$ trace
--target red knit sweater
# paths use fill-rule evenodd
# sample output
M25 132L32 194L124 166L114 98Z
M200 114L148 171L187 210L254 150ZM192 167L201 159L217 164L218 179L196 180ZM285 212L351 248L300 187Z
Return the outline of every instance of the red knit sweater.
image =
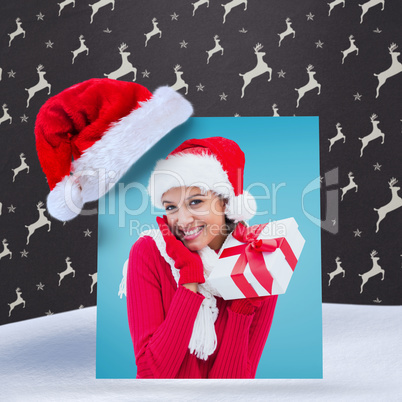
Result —
M129 326L133 342L137 368L137 378L255 378L257 367L269 333L278 296L269 296L253 314L247 315L235 313L230 308L231 302L216 296L219 312L215 325L217 340L217 347L214 353L205 361L190 353L188 347L196 317L204 296L177 285L173 277L170 266L161 255L152 237L143 236L133 245L130 252L127 279L127 306Z

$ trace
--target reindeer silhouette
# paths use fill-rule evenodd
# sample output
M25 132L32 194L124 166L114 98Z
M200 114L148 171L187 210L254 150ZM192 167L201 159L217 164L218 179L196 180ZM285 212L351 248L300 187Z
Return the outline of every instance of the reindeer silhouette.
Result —
M143 34L146 36L145 47L146 47L149 40L152 36L159 34L159 38L161 38L162 34L162 32L158 27L158 23L156 18L153 18L152 20L153 28L150 32Z
M336 257L335 261L337 266L335 270L327 274L330 276L328 286L330 286L332 279L336 276L342 273L344 278L345 276L345 271L341 266L342 262L340 261L340 257Z
M80 35L79 38L80 43L80 47L72 52L73 53L72 64L74 64L74 61L78 54L79 54L86 51L86 55L90 54L89 53L89 50L87 46L85 44L85 40L83 35Z
M0 125L4 122L8 120L9 120L9 124L13 123L12 122L12 118L8 113L9 108L8 110L7 104L3 104L2 108L3 110L3 115L0 119Z
M183 88L187 89L186 90L185 94L187 95L188 91L188 85L182 78L183 73L184 72L180 71L181 67L180 65L176 65L174 68L174 71L176 75L176 80L175 84L172 85L171 88L177 91Z
M299 88L295 88L295 89L298 93L297 106L296 106L298 109L300 99L308 92L318 87L318 91L317 95L320 95L321 89L321 84L320 84L315 80L314 76L317 72L312 71L314 67L313 65L309 65L307 68L307 72L309 77L309 79L308 83L304 86Z
M22 27L22 23L20 18L17 18L15 21L17 25L17 29L13 32L7 35L11 36L10 37L9 43L9 47L11 46L11 42L15 39L14 38L21 34L23 34L23 38L25 38L25 36L26 32L24 31Z
M360 294L363 292L363 288L364 286L371 277L375 276L380 273L382 273L382 279L380 280L384 280L384 276L385 272L379 265L377 262L380 258L375 256L378 254L376 250L373 250L370 254L371 260L372 258L373 265L371 269L365 273L359 275L362 279Z
M286 21L287 29L283 32L278 34L280 38L278 47L280 47L282 40L287 36L293 34L293 38L295 38L295 32L292 27L291 28L292 23L290 18L286 18L285 23Z
M195 14L195 12L201 5L206 4L207 4L207 7L209 7L209 0L199 0L194 3L190 3L192 4L194 8L193 7L193 12L192 16L196 15Z
M20 166L11 170L14 172L13 178L13 182L15 182L15 177L22 171L26 169L27 171L27 175L29 172L29 167L25 162L26 159L24 153L21 153L20 156L20 161L21 161Z
M73 8L75 8L75 0L64 0L64 1L60 3L56 3L59 5L59 9L58 16L62 15L61 14L61 11L68 5L73 4Z
M48 225L48 233L51 229L51 222L44 214L45 210L47 210L43 207L44 203L40 200L36 206L39 214L38 220L33 223L29 225L25 225L25 226L28 230L27 243L26 242L27 246L29 243L29 239L31 236L35 231L43 226Z
M91 295L93 292L93 288L94 286L97 282L97 272L93 274L88 274L92 279L92 281L90 293Z
M330 153L331 149L335 142L339 141L339 140L343 139L343 143L345 143L346 138L344 134L342 132L342 127L340 123L339 122L336 124L337 134L333 137L327 139L330 141L329 150Z
M342 63L343 64L346 57L350 54L356 51L356 55L360 54L359 53L359 50L355 44L355 40L353 35L350 35L349 38L350 45L349 48L340 52L343 54Z
M368 143L382 136L382 140L381 144L385 143L384 142L385 134L378 128L379 122L380 121L376 120L378 116L374 113L370 118L370 120L372 124L372 132L368 135L364 137L360 138L361 137L357 138L362 141L362 146L360 156L361 157L363 156L363 152L364 148L368 145Z
M26 87L25 90L28 91L27 109L29 106L29 102L35 94L43 89L48 88L48 95L50 95L51 90L51 86L46 80L43 76L47 73L44 71L42 71L44 67L43 65L38 65L37 70L36 68L39 78L39 79L38 83L34 86L28 89Z
M21 304L23 304L23 308L25 308L25 301L21 296L22 293L20 288L17 288L16 291L17 299L13 302L7 304L10 306L9 315L10 318L11 314L11 313L13 309L17 306Z
M402 198L397 195L399 194L397 194L400 189L400 187L395 187L395 185L398 181L394 178L390 178L392 179L388 182L392 197L390 202L389 202L385 205L379 208L374 208L374 209L378 214L378 218L376 226L376 234L379 230L379 225L380 223L385 217L388 213L393 211L401 207L402 207Z
M129 47L124 43L122 43L118 48L121 58L121 66L116 70L108 74L103 74L106 76L111 79L117 79L130 73L133 73L134 76L133 81L136 81L137 71L137 69L128 61L128 57L132 54L129 52L125 52L125 50Z
M269 67L268 64L263 61L263 57L267 54L264 52L260 52L263 47L259 42L253 49L255 54L257 58L257 63L255 67L251 70L243 74L240 73L239 75L242 76L244 81L242 89L242 93L241 98L243 98L245 89L250 83L253 79L267 72L269 73L269 77L268 82L271 81L272 75L272 68Z
M89 5L92 9L91 18L90 22L92 25L94 16L99 10L99 9L109 4L113 5L112 6L111 11L114 11L115 4L115 0L99 0L99 1L91 5L90 3Z
M222 56L224 52L224 50L220 44L220 40L218 35L214 35L215 47L208 51L206 51L208 55L207 62L208 65L209 63L209 61L212 55L220 51Z
M331 12L335 6L336 7L338 5L343 4L343 9L345 6L345 0L335 0L330 3L326 3L329 5L329 11L328 16L330 16Z
M3 247L3 251L0 254L0 260L4 257L8 255L10 256L9 259L13 258L12 257L12 253L8 248L8 244L7 239L4 238L2 242Z
M272 107L273 113L273 117L280 117L280 115L278 113L278 109L277 104L273 104Z
M59 285L60 287L61 282L64 278L66 276L72 273L74 278L75 276L75 271L71 266L70 257L66 257L65 261L67 266L67 268L62 272L57 274L60 276L58 287Z
M392 43L388 49L391 56L392 62L390 67L386 70L378 74L374 74L378 79L378 85L376 91L376 98L378 98L379 94L379 90L386 81L387 79L392 77L402 72L402 65L398 60L400 53L395 51L398 47L395 43Z
M358 186L354 181L354 177L352 172L349 172L348 175L349 180L349 184L341 189L342 193L341 197L341 201L343 201L343 198L346 193L350 190L354 188L356 189L355 193L356 192L358 191Z
M226 16L230 13L232 9L242 4L244 4L244 11L248 10L247 9L247 0L233 0L225 4L221 4L221 6L223 6L225 11L224 14L223 18L223 22L224 24L226 20Z
M382 8L381 11L383 11L384 10L385 0L370 0L365 3L361 5L360 3L359 5L362 9L361 19L360 20L360 25L363 21L363 17L367 12L369 9L379 4L382 4Z

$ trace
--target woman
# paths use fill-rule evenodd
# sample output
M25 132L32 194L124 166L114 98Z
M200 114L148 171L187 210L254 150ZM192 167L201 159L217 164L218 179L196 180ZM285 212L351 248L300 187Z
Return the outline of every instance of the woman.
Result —
M255 199L243 189L244 154L235 142L221 137L187 140L164 159L158 162L151 176L148 189L153 205L166 210L166 217L157 219L159 230L145 232L133 246L130 253L127 282L127 305L129 325L134 346L137 368L137 378L254 378L257 368L272 322L277 296L253 299L223 300L207 279L219 256L219 252L238 222L250 219L255 213Z

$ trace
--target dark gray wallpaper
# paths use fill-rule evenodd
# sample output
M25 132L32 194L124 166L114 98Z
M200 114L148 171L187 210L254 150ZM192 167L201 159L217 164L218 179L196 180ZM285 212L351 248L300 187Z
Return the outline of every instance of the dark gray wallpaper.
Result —
M393 0L296 1L264 0L157 1L101 0L88 5L88 1L14 1L1 4L0 111L0 268L0 323L7 323L96 304L97 215L87 215L65 223L50 218L44 204L49 190L36 155L34 133L35 117L45 100L73 84L94 77L106 77L140 83L152 90L161 85L170 85L182 93L193 103L197 116L289 116L316 115L320 116L322 220L322 268L323 302L370 304L402 304L401 196L402 92L401 26L402 2ZM95 202L86 209L97 208Z

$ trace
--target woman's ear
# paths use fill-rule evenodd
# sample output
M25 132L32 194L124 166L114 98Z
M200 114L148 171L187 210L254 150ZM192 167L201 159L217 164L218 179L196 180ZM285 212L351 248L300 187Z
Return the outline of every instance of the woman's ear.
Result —
M222 203L223 210L226 215L226 210L228 202L228 200L227 199L222 197L221 199Z

